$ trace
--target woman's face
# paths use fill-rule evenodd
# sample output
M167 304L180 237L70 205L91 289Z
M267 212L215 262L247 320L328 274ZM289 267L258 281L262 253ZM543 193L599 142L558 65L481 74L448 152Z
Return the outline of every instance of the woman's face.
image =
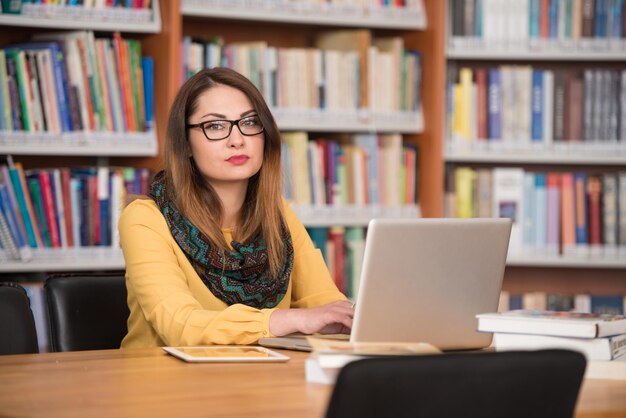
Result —
M192 155L196 165L206 180L214 187L225 186L242 182L247 185L248 180L260 170L263 161L264 139L264 133L248 136L243 135L237 125L233 125L229 135L221 140L208 140L201 128L189 128L188 134ZM223 85L218 85L209 89L198 97L196 111L189 117L188 124L194 124L224 120L236 120L244 118L240 125L253 126L255 118L247 119L257 115L248 97L241 91L232 87ZM205 124L205 129L211 137L218 137L228 133L227 123L216 122Z

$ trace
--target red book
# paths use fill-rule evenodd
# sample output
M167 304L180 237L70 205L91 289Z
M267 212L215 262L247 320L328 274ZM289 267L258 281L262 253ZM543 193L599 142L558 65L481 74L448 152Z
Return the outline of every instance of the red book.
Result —
M589 205L588 209L589 239L589 243L593 245L598 245L602 244L602 238L601 234L602 228L602 210L601 206L602 186L601 178L594 176L588 177L587 186L588 199Z
M333 242L334 254L334 263L331 263L334 267L331 273L338 289L345 294L347 290L347 285L345 276L346 254L344 243L345 229L342 227L330 227L328 234L328 239Z
M38 172L41 185L42 196L44 209L47 223L48 223L51 242L53 248L59 248L61 245L56 217L56 207L53 196L50 175L49 171L42 170Z
M73 231L73 221L74 217L72 211L71 199L70 180L70 170L67 168L60 168L61 178L61 188L63 200L64 212L65 225L67 240L67 244L70 248L74 246Z
M487 127L488 127L487 80L487 70L484 68L479 68L475 70L477 87L477 132L478 140L486 140L488 137Z
M561 240L564 251L571 249L576 246L575 227L574 181L573 173L563 173L561 179Z
M112 43L115 55L116 66L119 78L119 93L121 98L122 108L122 113L124 117L124 124L127 131L134 131L130 128L135 124L133 109L132 93L130 87L130 80L126 62L124 58L124 41L121 37L120 33L116 32L113 36Z

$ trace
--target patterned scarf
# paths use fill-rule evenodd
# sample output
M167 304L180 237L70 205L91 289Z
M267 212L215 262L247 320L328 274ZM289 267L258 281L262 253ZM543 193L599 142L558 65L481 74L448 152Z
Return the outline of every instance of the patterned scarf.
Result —
M205 235L187 218L179 212L166 193L165 175L162 170L155 177L150 186L149 195L156 203L166 220L172 235L204 283L214 295L229 305L240 303L259 309L275 307L283 298L287 290L294 257L292 240L289 231L285 225L281 225L281 238L284 244L282 265L278 277L271 277L269 269L267 247L262 235L258 234L248 245L234 241L230 242L234 250L225 253L212 245Z

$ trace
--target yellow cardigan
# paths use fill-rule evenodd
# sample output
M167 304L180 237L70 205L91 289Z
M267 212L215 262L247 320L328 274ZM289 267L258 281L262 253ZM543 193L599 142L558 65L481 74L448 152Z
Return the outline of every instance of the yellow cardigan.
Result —
M119 224L120 238L126 264L126 281L130 314L128 321L128 332L121 344L121 348L221 344L254 344L262 337L271 336L269 329L269 318L275 308L308 308L345 299L334 284L319 250L315 248L304 227L286 203L284 209L286 221L292 236L294 251L294 263L287 292L281 302L273 309L257 309L241 304L228 305L214 296L200 278L172 236L164 218L153 201L149 199L137 199L126 207L122 214ZM232 241L231 230L223 230L227 243Z

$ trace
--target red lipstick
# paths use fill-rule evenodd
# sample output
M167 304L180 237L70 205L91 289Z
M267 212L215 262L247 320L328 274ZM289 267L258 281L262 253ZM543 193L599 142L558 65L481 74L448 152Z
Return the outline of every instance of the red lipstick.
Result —
M230 163L234 165L241 165L246 163L249 159L250 158L246 155L235 155L226 160Z

